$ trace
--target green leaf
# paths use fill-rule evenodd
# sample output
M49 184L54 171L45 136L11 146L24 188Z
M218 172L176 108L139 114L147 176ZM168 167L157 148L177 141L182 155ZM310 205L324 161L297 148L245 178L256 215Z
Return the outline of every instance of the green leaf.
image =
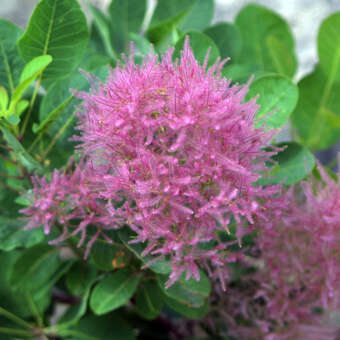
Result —
M315 71L301 80L298 84L299 90L299 98L297 106L292 116L292 122L299 135L299 141L304 145L314 150L326 149L337 141L340 135L340 104L339 100L340 86L340 82L334 82L323 73L320 67L317 67Z
M93 285L98 279L96 276L96 271L92 266L88 266L84 263L77 262L72 268L72 271L69 272L66 279L66 283L71 292L76 295L81 295L81 299L79 303L75 305L70 306L65 313L60 319L57 326L59 331L67 328L78 323L81 317L85 315L87 309L87 305L90 294L91 289Z
M184 34L178 41L175 46L174 57L180 58L180 53L183 49L184 43L187 36L189 37L190 41L190 45L192 49L197 60L201 63L202 65L204 61L207 54L208 49L210 48L210 52L208 60L208 67L215 63L216 59L220 56L220 52L213 40L206 35L197 31L191 31Z
M87 91L90 87L89 81L78 71L74 71L69 77L59 80L50 86L42 101L39 112L40 124L33 126L34 132L40 132L47 129L50 135L52 136L56 135L61 128L70 117L74 114L75 108L81 101L77 98L75 98L70 89L83 91ZM70 148L71 142L68 140L75 134L74 127L77 121L74 121L66 130L62 136L57 142L57 146L64 148ZM108 72L108 68L104 66L93 72L96 75L101 79L105 79ZM72 152L72 148L68 151Z
M105 46L100 32L97 26L94 22L92 22L90 28L90 39L88 47L88 49L91 49L95 51L100 54L104 55L111 59L108 54Z
M110 340L108 339L117 340L135 340L136 338L133 330L131 326L122 318L116 314L110 314L110 316L103 316L99 317L94 315L89 315L81 319L78 324L69 330L58 333L62 336L67 336L67 339L74 340Z
M51 297L51 288L55 281L59 279L60 276L67 267L69 263L66 263L57 271L55 276L48 282L48 284L33 293L28 291L21 291L15 290L10 280L11 274L12 276L13 267L17 261L25 251L21 252L15 250L10 252L0 253L0 294L1 306L7 309L17 315L24 318L34 315L38 312L41 316L50 303ZM34 312L30 307L32 302L35 306Z
M262 185L282 183L288 186L296 183L300 181L306 177L313 169L316 163L314 157L309 150L305 147L293 142L278 143L278 147L287 146L287 148L279 153L279 154L273 157L273 160L277 162L277 164L273 166L271 170L264 174L262 178L256 182L257 184Z
M10 218L2 216L0 216L0 250L9 251L19 247L30 247L42 241L44 237L42 229L27 230L23 230L26 223L19 219Z
M141 36L134 33L130 33L129 36L129 41L132 41L134 44L134 52L135 62L142 65L142 61L145 56L151 53L152 49L152 45L151 44L148 40Z
M82 261L77 261L79 262L74 263L71 269L66 278L66 285L69 291L74 295L79 296L83 294L87 288L89 284L96 276L97 270L92 266Z
M240 64L250 64L256 69L260 69L267 72L274 72L291 77L295 74L296 68L296 58L294 52L294 40L288 24L278 15L267 8L254 4L249 4L242 9L236 18L235 22L241 33L243 45L239 61Z
M89 36L86 18L79 5L76 0L42 0L36 7L31 17L27 28L24 34L18 42L20 52L25 61L29 61L35 57L48 54L52 56L53 60L44 73L43 78L46 84L50 84L58 78L63 77L75 69L80 62L85 51Z
M56 108L52 111L42 120L40 124L33 123L32 130L35 134L36 133L40 132L48 128L54 121L58 119L64 110L71 101L73 98L72 94Z
M19 124L20 120L20 119L17 115L13 114L9 116L5 119L12 125L14 125L14 126Z
M181 13L185 13L182 19L178 24L180 29L187 30L201 30L209 26L213 16L214 6L214 2L211 0L174 0L170 1L166 0L158 0L157 5L153 14L150 25L152 29L176 17Z
M47 245L37 245L24 251L14 264L11 274L9 279L13 289L23 291L36 292L48 286L49 282L55 275L62 263L58 253L58 249Z
M28 153L25 149L20 143L15 136L11 135L13 134L3 126L1 128L0 126L4 138L8 144L13 150L18 159L24 167L26 167L29 171L33 171L36 170L40 172L42 172L42 168L38 162L30 155Z
M25 91L28 87L44 70L52 61L52 57L49 55L39 56L34 58L29 62L25 66L22 72L20 77L19 84L14 91L11 99L11 103L9 108L9 112L12 113Z
M188 318L193 319L198 319L203 318L208 311L209 309L209 303L208 299L205 300L203 305L202 306L198 308L194 308L187 304L175 299L171 298L170 297L165 295L163 298L165 303L172 309L178 313Z
M92 247L91 252L91 257L93 261L97 268L107 271L111 271L115 269L121 268L125 266L129 263L131 257L131 253L127 251L125 247L121 244L115 242L111 243L102 240L98 240Z
M113 59L117 59L116 53L115 53L111 43L111 39L110 26L109 19L104 13L94 6L89 2L88 3L88 7L91 14L93 18L93 24L95 28L95 29L94 33L98 34L100 37L104 46L105 50L109 57Z
M238 83L242 83L247 82L250 78L251 76L255 76L255 79L262 76L267 75L268 75L268 73L260 69L259 65L245 64L231 63L230 65L228 62L222 70L222 74L225 78L230 79L235 83L238 82Z
M29 79L33 78L34 80L52 61L52 57L49 55L43 55L34 58L27 63L24 68L21 74L19 81L19 86L24 82Z
M22 69L24 65L23 61L19 55L19 52L16 43L18 39L22 34L22 29L12 23L7 21L3 19L0 19L0 84L4 86L11 94L18 82L19 77Z
M322 24L319 31L318 36L318 51L321 68L331 81L340 81L340 11L328 17Z
M28 107L29 103L29 101L24 99L22 100L20 100L17 104L16 108L15 112L16 110L16 115L20 116L26 109Z
M159 0L151 18L150 27L151 28L155 27L163 23L176 16L180 13L186 11L187 16L193 8L195 4L196 0L175 0L171 1L163 0Z
M192 30L198 30L200 31L204 29L209 26L213 18L214 10L214 0L196 0L190 11L180 27L183 31ZM178 0L175 2L184 2Z
M165 288L167 283L168 277L163 275L158 275L158 282L160 287L165 295L175 300L182 305L185 305L191 308L196 308L200 307L205 303L205 299L210 295L211 290L211 286L210 281L204 272L200 270L200 280L198 281L192 277L188 280L185 279L185 274L182 274L178 281L168 288Z
M95 314L99 315L107 313L116 309L124 305L131 298L135 291L140 280L141 275L136 273L128 268L123 268L108 276L103 280L95 286L90 299L90 304L91 308Z
M15 201L18 195L17 193L12 190L8 188L1 188L0 191L0 200L1 212L1 216L5 217L14 218L14 219L18 218L18 210L23 207L20 207ZM18 167L13 164L6 162L0 162L0 167L1 173L8 174L9 174L7 167L9 165L18 170L17 168ZM12 183L8 183L10 181L7 181L7 186L8 185L12 185Z
M84 70L89 72L93 72L99 69L103 66L112 65L110 66L115 66L115 65L112 60L107 56L98 52L92 48L88 47L80 65L80 69L84 69Z
M129 232L127 228L125 228L118 231L118 236L125 246L128 249L141 261L143 262L145 267L147 267L156 273L161 274L169 274L171 271L171 264L167 261L163 259L158 259L160 260L155 261L154 257L150 255L144 256L141 255L145 247L140 243L130 243L134 237L132 232ZM153 264L148 265L149 261Z
M11 272L13 265L20 255L20 252L16 250L8 252L0 252L0 295L1 307L15 313L16 315L25 317L31 315L30 311L28 307L25 303L25 295L21 294L16 291L14 292L10 283L9 282L9 276Z
M4 116L5 111L7 111L8 103L8 94L6 90L3 86L0 86L0 118L3 114Z
M261 106L260 107L256 115L256 128L264 124L267 128L276 129L282 127L288 121L289 117L294 110L298 99L298 88L292 81L285 77L278 75L268 75L257 79L250 85L250 89L246 96L246 100L249 100L258 94L257 104Z
M241 34L239 28L235 25L227 22L223 22L209 27L203 32L213 40L219 49L221 54L222 59L231 57L231 63L237 62L241 51L242 45L242 41Z
M145 16L146 12L146 0L113 0L109 7L110 21L110 29L112 45L115 50L119 54L123 52L128 50L129 46L129 41L128 37L130 32L135 33L139 32Z
M163 295L155 280L147 280L140 285L137 290L136 297L136 305L137 311L142 317L146 319L151 320L158 316L162 309L164 303L163 300Z
M174 43L171 40L171 34L174 34L176 32L179 25L190 11L188 9L184 9L184 10L180 12L175 16L168 19L167 20L156 25L151 26L146 33L146 36L150 42L154 44L158 49L158 50L162 51L168 48L169 44Z

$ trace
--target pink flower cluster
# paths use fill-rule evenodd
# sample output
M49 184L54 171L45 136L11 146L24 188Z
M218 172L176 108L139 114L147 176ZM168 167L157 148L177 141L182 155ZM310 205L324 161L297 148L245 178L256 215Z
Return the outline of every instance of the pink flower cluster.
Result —
M218 308L223 311L222 321L229 326L227 333L240 339L259 340L277 340L304 339L323 340L334 340L340 331L332 319L332 314L340 310L340 184L331 179L319 165L322 180L306 182L288 191L285 195L286 203L282 205L280 213L276 215L268 211L268 220L256 221L260 227L255 246L260 253L259 258L245 257L248 264L258 267L255 273L245 276L237 286L230 286L226 293L220 292L218 299Z
M86 186L82 180L73 189L78 193L68 194L69 179L55 175L58 181L54 180L49 184L43 182L40 189L35 188L36 198L33 207L24 211L32 217L31 226L45 225L47 233L56 220L62 225L67 217L74 214L83 221L76 230L84 230L89 223L118 228L126 224L137 234L133 241L147 244L143 255L150 254L171 260L172 268L169 285L176 281L183 272L199 280L198 265L209 263L219 267L225 265L224 250L228 245L219 241L216 230L227 231L232 217L238 222L245 219L252 224L255 217L264 215L264 210L258 201L270 198L278 191L276 187L261 188L252 185L266 168L265 163L275 151L264 151L275 132L267 132L262 128L254 128L254 118L258 108L254 101L244 102L248 86L231 85L229 81L221 77L220 71L224 63L217 62L207 70L207 57L203 67L196 61L187 39L179 61L173 62L173 49L169 50L159 62L157 55L149 55L140 66L133 63L133 57L113 70L106 83L92 89L90 93L77 93L83 100L83 110L79 113L81 137L80 151L87 164L91 164L91 186ZM89 222L89 214L82 215L82 203L78 196L88 192L84 197L96 207L92 217L97 220ZM50 206L47 210L40 204L44 191L59 191L49 202ZM68 195L66 207L59 207L59 202L64 202L64 195ZM240 240L245 231L239 228L236 234ZM208 250L201 245L208 243L213 245ZM117 207L116 202L126 200L122 206ZM43 217L48 212L52 217Z
M98 196L97 191L101 189L95 186L90 182L91 177L92 167L90 164L85 165L81 162L73 172L65 173L55 170L51 175L50 182L45 178L32 177L34 187L28 198L31 202L31 206L20 211L30 217L26 228L27 230L43 226L45 234L49 234L52 228L59 228L62 234L56 239L49 243L56 244L63 241L70 236L80 235L78 247L82 246L86 240L88 230L90 226L95 232L88 243L86 248L85 257L87 257L91 246L100 235L109 242L112 240L105 235L105 230L113 228L110 215L105 207L98 200Z

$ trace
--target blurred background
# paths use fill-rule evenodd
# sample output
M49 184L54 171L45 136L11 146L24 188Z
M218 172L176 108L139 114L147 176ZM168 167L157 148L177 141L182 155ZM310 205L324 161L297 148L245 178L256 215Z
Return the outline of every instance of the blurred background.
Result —
M340 0L249 0L215 0L216 5L215 12L214 23L221 21L233 21L236 15L241 8L248 3L252 2L266 6L272 9L283 17L288 21L293 31L296 41L296 50L299 61L299 69L296 78L298 80L313 69L313 65L317 62L316 39L318 29L321 23L329 14L340 10ZM0 17L4 18L11 21L24 28L25 27L33 9L40 0L0 0ZM91 3L101 8L105 8L109 4L110 0L90 0ZM151 8L154 7L156 0L148 0ZM85 5L86 0L79 0L86 11Z
M317 62L317 58L316 39L318 30L321 23L330 14L340 10L340 0L237 0L215 0L216 5L213 23L221 21L233 21L240 9L248 3L253 2L270 8L283 17L289 23L295 37L296 43L296 52L299 63L299 67L295 79L296 82L313 70L314 66ZM25 27L33 9L40 0L0 0L0 17L11 21L24 28ZM317 152L316 155L324 164L335 157L337 152L340 148L340 142L328 150ZM87 15L86 2L89 1L94 5L102 9L106 8L109 4L111 0L79 0ZM290 140L289 126L281 132L279 140ZM148 14L149 20L156 1L157 0L148 0L150 10Z

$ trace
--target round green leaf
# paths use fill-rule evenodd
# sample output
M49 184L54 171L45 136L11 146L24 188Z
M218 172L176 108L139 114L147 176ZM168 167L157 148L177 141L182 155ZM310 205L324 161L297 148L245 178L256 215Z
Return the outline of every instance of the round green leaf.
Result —
M132 232L131 233L127 227L119 230L118 233L119 239L122 241L126 248L130 251L141 261L146 265L143 265L147 267L156 273L161 274L169 274L171 271L171 266L170 262L169 262L164 259L159 259L158 261L154 261L154 257L150 255L142 257L142 253L145 248L141 243L129 243L136 236ZM152 264L148 265L149 262L152 262Z
M19 219L9 218L0 215L0 250L9 251L19 247L30 247L40 242L44 237L42 229L24 230L25 223Z
M233 83L239 82L237 83L243 83L247 82L250 78L251 76L255 76L255 79L262 76L267 75L268 73L262 70L259 66L260 65L244 64L232 63L228 63L223 67L222 71L222 75L228 79L232 79Z
M292 81L285 77L278 75L271 75L257 78L251 85L245 100L249 100L258 94L257 104L261 106L260 107L255 118L257 119L256 126L257 127L264 125L268 128L276 129L283 126L287 122L297 103L298 97L298 88Z
M172 309L178 313L188 318L193 319L198 319L203 318L208 311L210 306L209 307L209 303L208 299L205 300L203 305L197 308L194 308L187 304L177 300L165 295L164 298L165 303Z
M209 27L203 32L207 35L215 42L220 51L222 59L231 58L231 63L237 62L240 54L242 45L241 34L237 26L233 24L225 22L224 22Z
M205 302L205 298L210 295L211 287L210 281L204 272L200 270L200 280L198 281L192 277L188 280L185 279L185 274L182 274L178 281L168 288L165 288L167 283L168 277L162 275L158 275L158 282L160 287L165 295L175 300L180 304L184 304L192 308L197 308L202 306Z
M57 248L46 245L37 245L24 251L14 264L10 277L10 282L13 288L13 289L26 290L33 292L38 291L47 286L47 284L51 278L55 275L62 263L59 257L58 250Z
M92 246L91 253L91 257L93 261L97 268L107 271L111 271L115 269L121 268L125 266L129 263L131 257L130 255L131 253L127 251L123 245L115 242L113 243L109 243L103 240L99 240Z
M298 83L299 91L299 98L297 106L292 116L292 122L298 133L302 144L314 150L326 149L338 140L340 135L340 103L339 99L340 87L340 82L332 82L323 72L318 66L313 73L305 77Z
M169 45L175 43L177 38L178 32L178 27L181 22L188 12L188 10L184 10L180 12L175 16L168 19L167 20L149 28L146 35L149 41L155 45L159 51L163 51L167 49ZM173 37L176 36L176 39Z
M88 301L90 294L90 290L93 285L98 279L96 276L96 271L94 267L90 266L84 262L77 262L71 269L68 273L66 280L66 284L71 293L82 297L79 303L71 306L67 309L66 313L59 319L58 324L58 328L68 328L72 325L77 324L81 317L86 313Z
M91 281L96 277L97 272L95 268L87 263L78 261L72 267L66 278L66 284L71 293L78 296L82 295Z
M131 298L135 291L140 280L140 274L137 274L129 268L123 268L108 276L96 285L92 293L90 300L90 304L91 308L95 314L99 315L107 313L116 309L122 306Z
M328 17L322 24L319 31L318 38L318 52L321 66L323 70L332 81L336 80L339 81L340 79L340 11Z
M277 162L270 171L263 175L261 179L257 181L257 184L263 185L272 184L282 183L288 186L296 183L300 181L306 177L313 169L316 163L314 157L309 150L305 147L293 142L287 143L281 143L277 146L281 147L286 145L288 147L277 155L273 157L273 160Z
M16 261L20 255L20 252L16 250L12 251L6 252L0 252L0 295L1 307L13 312L17 315L26 317L31 315L32 312L27 304L23 303L25 300L24 294L17 291L14 291L12 286L9 281L9 277L13 266Z
M294 42L292 33L287 22L278 15L267 8L254 4L249 4L242 9L236 18L235 22L241 33L243 45L240 57L240 64L251 64L258 68L268 72L274 72L292 77L295 73L296 69L296 58L294 52Z
M195 4L195 0L175 0L171 1L165 0L159 0L153 13L150 25L151 29L152 28L159 25L159 24L163 23L171 18L176 17L180 12L186 11L186 17L190 12Z
M189 38L190 45L197 60L202 64L203 64L209 48L210 50L208 61L208 67L215 63L216 59L220 56L220 52L218 48L212 39L206 35L197 31L189 31L184 34L178 41L175 46L174 57L179 58L183 49L186 37L190 37Z
M76 0L42 0L36 7L31 17L27 28L24 34L18 42L20 52L25 61L29 61L35 57L47 54L52 55L53 61L44 72L43 78L47 84L52 83L56 78L63 77L75 69L80 62L85 51L89 35L85 16Z
M147 280L140 285L137 291L136 296L136 304L137 312L144 318L149 320L153 319L159 315L163 306L163 295L155 280Z

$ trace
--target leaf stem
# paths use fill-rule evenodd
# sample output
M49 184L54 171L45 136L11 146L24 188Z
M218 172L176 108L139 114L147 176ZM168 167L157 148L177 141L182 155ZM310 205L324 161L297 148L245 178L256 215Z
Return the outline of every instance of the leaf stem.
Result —
M51 150L61 135L65 132L66 128L70 125L73 120L75 116L74 113L68 118L68 119L65 123L59 130L50 143L46 149L43 153L41 157L42 162L46 157Z
M23 137L25 133L26 128L32 113L36 97L37 96L40 85L42 78L42 72L36 82L33 94L31 100L28 112L27 113L22 127L19 135L19 139L20 141Z
M15 335L28 337L32 337L34 336L33 332L24 330L10 328L0 327L0 333Z
M36 320L39 327L42 328L44 327L43 320L36 306L36 305L33 300L31 295L30 295L28 291L26 294L26 299L32 312L35 317Z
M22 326L26 328L33 329L34 329L34 326L22 319L12 313L1 307L0 308L0 315L4 315L3 316L17 324Z
M38 143L36 142L39 142L43 135L43 134L41 131L36 138L34 140L30 146L27 150L29 152L31 152L36 144Z

